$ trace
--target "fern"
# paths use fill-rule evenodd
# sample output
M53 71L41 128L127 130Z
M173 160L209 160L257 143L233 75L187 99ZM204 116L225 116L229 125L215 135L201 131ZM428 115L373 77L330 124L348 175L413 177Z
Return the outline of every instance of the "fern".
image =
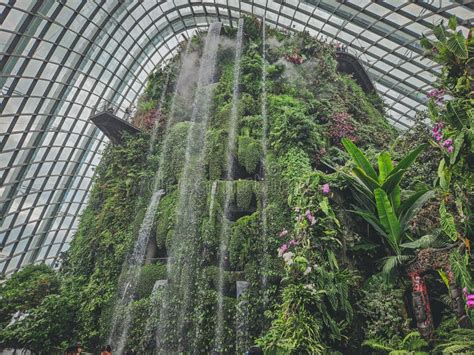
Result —
M457 250L450 254L450 258L451 268L455 276L457 283L465 287L473 288L472 280L471 275L469 268L469 256L466 254L463 255Z
M373 339L369 339L363 342L363 346L369 347L375 350L379 350L384 351L391 355L406 354L411 354L415 352L418 354L428 354L422 350L428 348L428 343L423 339L418 331L413 331L406 335L401 341L397 338L389 340L395 344L387 344L387 340L382 338Z
M448 338L441 342L434 350L436 352L441 352L444 354L470 354L474 352L474 329L454 329L449 333Z
M440 215L441 221L441 226L444 233L448 236L454 241L456 241L458 237L458 231L457 233L454 217L451 213L447 211L444 200L442 201L439 208Z

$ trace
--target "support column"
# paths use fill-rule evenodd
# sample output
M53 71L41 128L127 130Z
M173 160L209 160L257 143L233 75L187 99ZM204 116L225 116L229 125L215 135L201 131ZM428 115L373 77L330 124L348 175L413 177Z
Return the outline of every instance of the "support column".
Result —
M422 337L427 338L431 338L433 335L434 327L431 312L429 300L427 290L424 278L419 272L414 272L409 274L410 278L411 278L413 290L412 291L412 297L413 307L417 323L418 329Z

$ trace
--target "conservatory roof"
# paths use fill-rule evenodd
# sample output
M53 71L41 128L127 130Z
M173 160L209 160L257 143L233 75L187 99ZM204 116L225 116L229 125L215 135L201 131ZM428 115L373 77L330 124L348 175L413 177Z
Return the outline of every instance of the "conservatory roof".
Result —
M306 31L326 41L336 39L361 61L386 104L393 124L399 127L409 127L416 112L425 109L425 92L431 88L440 68L433 62L423 57L419 41L421 34L429 34L433 25L453 15L457 17L461 30L467 33L473 14L474 6L471 1L426 0L414 1L389 0L383 1L292 0L214 1L186 0L159 1L155 0L0 0L0 84L1 88L0 139L0 273L9 274L30 263L55 263L61 253L66 250L77 227L78 217L85 205L92 178L107 139L89 120L96 106L105 100L120 107L123 117L125 108L133 104L144 89L149 74L158 66L171 58L180 42L198 28L206 28L212 22L218 21L235 26L240 15L251 14L265 18L268 25L296 31Z

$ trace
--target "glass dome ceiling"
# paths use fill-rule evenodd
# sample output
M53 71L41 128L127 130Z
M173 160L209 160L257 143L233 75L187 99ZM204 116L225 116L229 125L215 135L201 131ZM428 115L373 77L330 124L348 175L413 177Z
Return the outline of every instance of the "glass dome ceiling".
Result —
M293 31L307 31L325 41L336 40L348 47L348 51L359 58L387 106L389 118L396 127L408 128L417 112L425 109L426 94L436 79L439 69L435 63L423 57L419 41L421 34L430 35L431 26L455 15L462 31L467 32L474 14L474 4L470 1L429 0L416 2L393 0L382 1L290 0L219 1L93 0L0 0L0 82L1 86L0 145L0 273L9 274L30 263L55 264L61 252L66 251L78 224L78 217L85 206L95 168L99 162L107 138L88 120L96 105L105 100L120 107L122 116L144 89L148 76L156 67L170 59L181 42L199 28L206 28L215 20L234 27L240 15L251 14L265 18L267 24Z

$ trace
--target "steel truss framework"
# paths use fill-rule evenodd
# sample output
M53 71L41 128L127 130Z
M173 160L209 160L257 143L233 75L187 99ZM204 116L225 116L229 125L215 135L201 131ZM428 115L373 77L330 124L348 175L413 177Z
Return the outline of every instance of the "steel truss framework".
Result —
M461 31L467 32L474 8L470 1L412 1L388 0L384 1L288 0L219 1L179 0L166 1L148 0L0 0L0 85L2 89L0 121L0 273L10 274L25 265L33 263L55 264L61 252L66 251L76 230L79 215L85 205L95 168L99 162L106 138L87 120L98 101L107 100L122 108L132 105L145 87L148 75L158 66L171 58L184 38L216 21L233 26L242 15L251 14L265 18L267 24L293 31L307 31L323 40L335 40L347 46L362 62L387 106L389 116L395 126L407 128L417 112L425 108L425 94L432 86L439 72L437 65L424 57L418 41L422 33L429 35L431 26L453 15L457 16Z

